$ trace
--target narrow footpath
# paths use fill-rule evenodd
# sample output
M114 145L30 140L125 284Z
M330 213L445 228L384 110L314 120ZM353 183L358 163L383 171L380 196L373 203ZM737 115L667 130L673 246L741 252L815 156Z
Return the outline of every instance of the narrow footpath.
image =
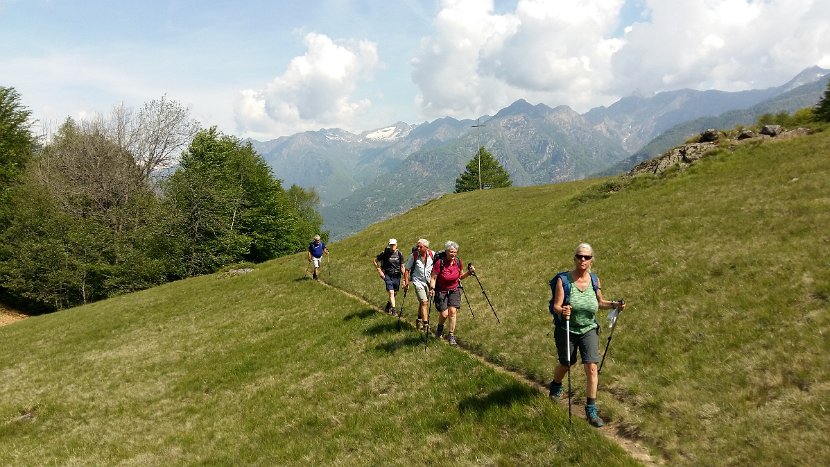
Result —
M608 422L604 427L596 429L606 438L620 446L636 460L647 466L660 466L666 464L665 460L653 457L647 449L635 440L625 436L619 424ZM476 352L469 346L459 339L457 348L475 358L482 363L495 370L508 375L538 390L547 396L548 392L547 386L489 360L487 356ZM320 279L318 282L366 305L377 312L385 315L384 311L369 302L365 299L346 290L327 283ZM572 399L572 413L574 417L584 419L584 412L582 404ZM567 411L567 398L560 398L559 403ZM407 321L404 325L414 331L413 324Z

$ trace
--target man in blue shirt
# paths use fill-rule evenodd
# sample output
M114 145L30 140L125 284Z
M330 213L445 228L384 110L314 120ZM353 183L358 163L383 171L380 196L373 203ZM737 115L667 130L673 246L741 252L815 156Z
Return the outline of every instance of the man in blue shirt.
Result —
M319 276L319 269L322 261L322 257L324 253L328 256L329 252L319 235L315 235L312 242L309 244L307 256L309 261L314 263L313 279L317 280Z

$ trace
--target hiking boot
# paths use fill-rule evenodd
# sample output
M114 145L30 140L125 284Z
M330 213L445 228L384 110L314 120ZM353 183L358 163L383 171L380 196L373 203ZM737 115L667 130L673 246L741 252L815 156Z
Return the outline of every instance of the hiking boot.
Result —
M563 388L562 382L556 383L555 381L551 381L549 388L549 398L553 399L557 399L561 396Z
M456 337L452 334L448 336L447 340L450 345L454 346L458 345L457 342Z
M387 302L384 308L384 312L389 313L389 311L391 307L391 302Z
M426 332L429 332L429 326L430 328L429 321L423 321L422 326L422 330Z
M586 405L585 407L586 419L592 426L596 427L600 427L604 426L604 422L598 415L598 410L596 405Z
M416 321L415 326L417 331L418 331L422 330L423 324L423 322L421 318L417 318Z
M388 313L391 315L396 315L397 313L396 308L394 307L390 307Z
M435 333L436 338L442 338L443 332L443 324L438 324Z
M314 280L318 280L318 276L316 272L314 272L312 277L313 277Z

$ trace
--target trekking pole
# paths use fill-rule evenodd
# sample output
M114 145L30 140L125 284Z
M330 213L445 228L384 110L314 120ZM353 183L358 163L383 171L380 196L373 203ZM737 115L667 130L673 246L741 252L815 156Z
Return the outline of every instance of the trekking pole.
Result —
M468 304L472 317L475 319L475 314L474 316L473 310L465 292L463 285L463 284L459 279L459 288L461 289L464 296L465 300Z
M496 318L498 323L500 324L500 320L485 290L482 285L480 280L475 272L471 272L472 276L476 278L484 296L493 313ZM468 263L468 270L472 267L472 263Z
M598 371L598 374L600 374L603 366L606 355L610 345L616 325L617 318L619 315L617 314L614 318L613 324L612 324L610 333L608 338ZM624 299L620 299L620 305L624 304ZM618 313L618 308L614 308L614 311Z
M568 390L568 408L569 424L571 423L572 411L572 405L571 382L571 375L570 371L571 367L570 337L569 324L569 315L566 315L566 345L567 349L566 353L567 357Z
M426 352L427 348L428 338L430 330L429 327L429 323L431 308L432 302L431 298L428 306L427 317L427 319L424 327L425 331L425 345L424 349Z
M405 302L405 299L407 295L408 289L408 285L404 290L403 298L401 302L401 305L398 311L397 331L401 331L401 317L402 315Z

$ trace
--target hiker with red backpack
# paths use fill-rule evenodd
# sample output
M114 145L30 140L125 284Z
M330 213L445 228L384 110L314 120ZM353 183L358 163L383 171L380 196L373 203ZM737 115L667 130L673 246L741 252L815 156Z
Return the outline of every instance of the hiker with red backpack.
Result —
M434 259L434 252L428 248L430 243L427 239L419 239L412 253L407 260L405 266L403 282L403 288L407 290L410 283L414 286L415 291L419 304L418 313L416 321L416 329L420 331L426 322L428 328L429 292L430 282Z
M625 301L610 301L603 298L599 278L591 272L593 249L588 243L582 243L575 249L573 270L558 273L550 282L552 297L549 308L554 317L554 336L558 357L553 380L550 384L549 393L550 398L558 399L562 392L562 380L568 373L569 381L569 416L570 414L570 367L577 362L576 349L581 354L586 378L586 417L591 426L600 427L605 424L598 414L596 403L598 380L597 365L600 361L599 350L599 326L596 320L597 309L616 309L621 312L625 307Z
M457 309L461 306L461 292L459 285L461 280L476 272L471 263L466 271L463 268L462 261L457 257L459 245L452 241L446 241L445 249L434 257L435 264L432 269L430 283L430 296L434 298L434 302L439 314L439 321L435 334L439 340L443 334L445 320L449 320L449 334L446 340L452 345L457 345L455 334ZM427 321L426 328L428 333L429 326Z
M385 283L388 296L388 301L385 308L385 312L393 315L397 313L395 299L400 287L401 278L403 274L404 260L402 253L398 250L397 239L391 238L388 243L387 247L373 259L373 263L377 271L379 276Z

